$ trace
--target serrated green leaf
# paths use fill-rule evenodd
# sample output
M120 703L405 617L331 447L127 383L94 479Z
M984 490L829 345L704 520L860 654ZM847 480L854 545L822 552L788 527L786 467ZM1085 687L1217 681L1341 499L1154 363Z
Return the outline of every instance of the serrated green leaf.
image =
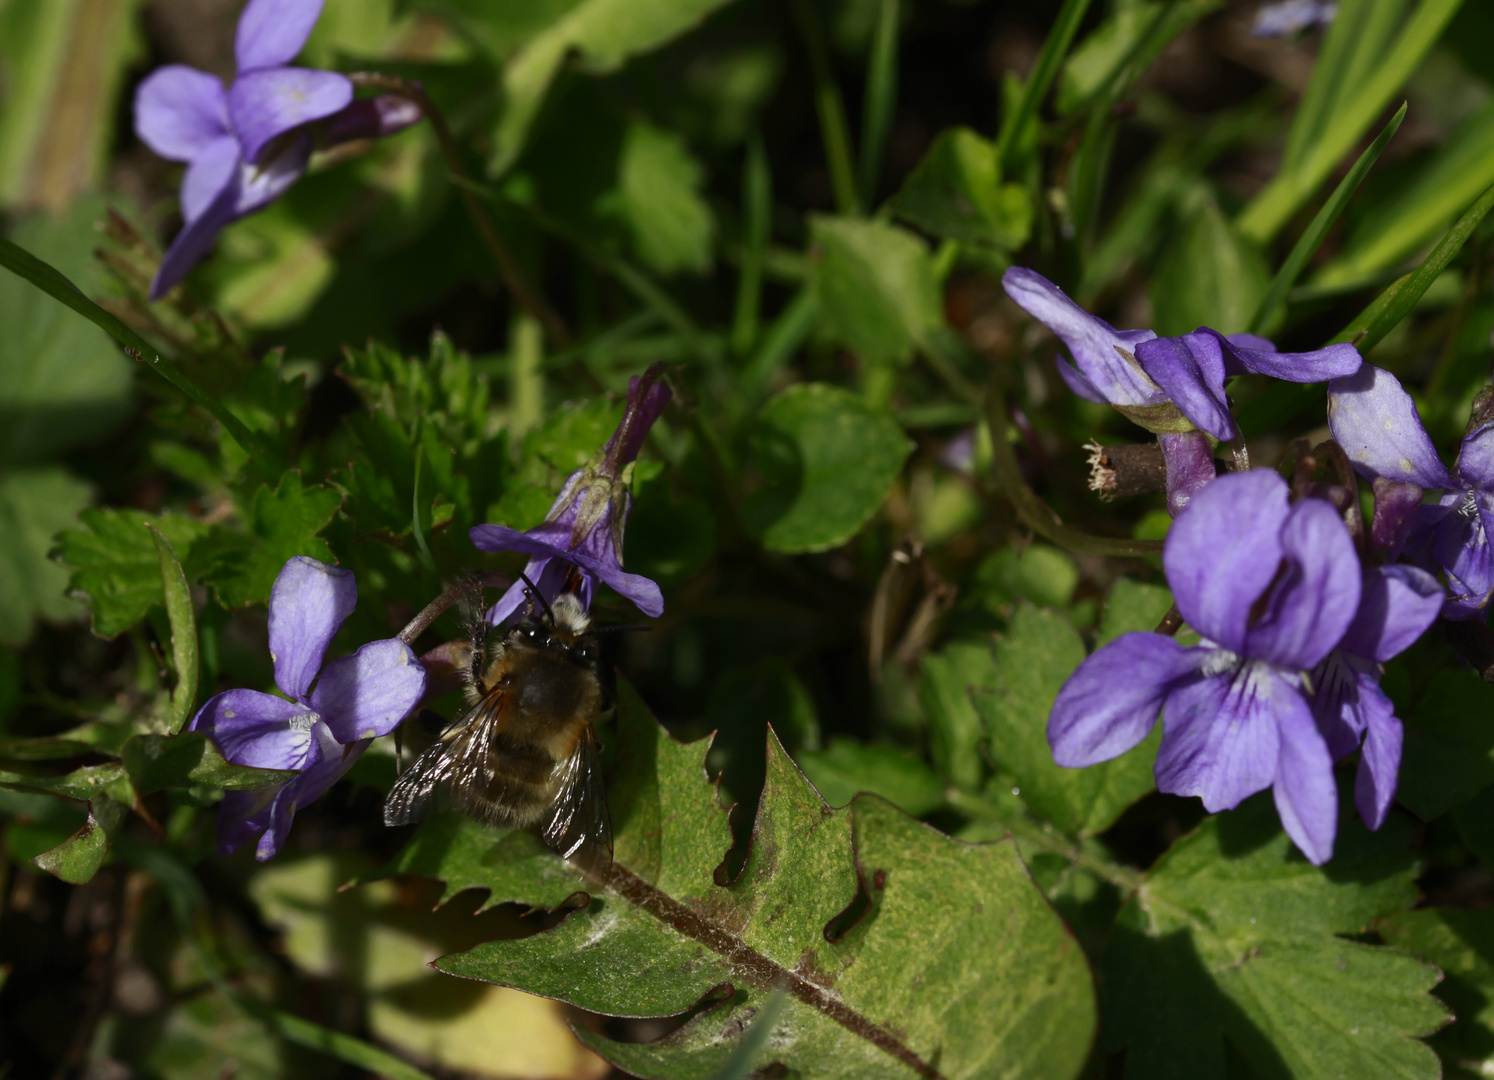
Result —
M1173 602L1172 594L1165 586L1142 583L1128 578L1122 578L1113 585L1107 598L1095 647L1100 648L1127 632L1154 631L1171 607Z
M91 488L59 467L0 472L0 643L15 645L28 640L36 618L62 620L80 610L65 594L68 572L49 558L58 533L76 523L79 512L90 502Z
M764 405L753 431L754 458L768 485L749 497L743 510L749 525L767 549L783 552L819 551L847 541L876 512L913 446L893 418L873 410L848 391L818 383L792 386Z
M896 215L928 233L970 244L988 244L1012 250L1022 247L1030 233L1033 213L1028 190L1020 184L1000 184L994 144L967 128L957 127L943 130L913 173L908 178L893 202Z
M810 220L813 249L812 278L824 329L831 339L871 362L899 362L907 360L925 335L944 324L940 290L927 246L914 233L879 221L815 215Z
M170 733L177 733L192 714L195 705L198 686L198 641L195 615L190 588L186 575L169 541L161 531L147 523L157 551L167 613L172 635L171 647L177 683L171 691L166 719Z
M914 817L926 815L944 803L944 791L938 775L917 755L894 746L878 743L868 744L842 738L834 740L823 750L799 751L794 760L828 804L834 807L848 806L858 793L873 794L885 799Z
M1036 605L1060 608L1067 606L1079 581L1079 570L1072 557L1056 548L1035 542L1022 548L1010 547L1000 548L983 559L976 571L973 590L987 609L994 614L1004 615L1014 603L1024 599Z
M328 562L335 561L328 545L318 535L331 521L342 504L343 496L333 489L321 486L303 487L299 472L287 471L273 491L267 484L258 487L249 510L249 530L242 543L227 551L222 565L207 576L225 607L232 609L266 602L276 577L289 559L300 554Z
M128 779L123 765L112 762L102 765L82 767L62 776L43 776L11 771L0 771L0 788L11 788L20 790L44 792L86 802L102 792L112 793L122 801L132 801L128 794Z
M802 1075L829 1078L912 1077L919 1058L950 1078L998 1076L1069 1077L1082 1067L1095 1021L1090 978L1076 946L1029 879L1010 842L973 846L950 840L874 796L857 796L850 810L830 811L774 740L770 740L767 776L746 864L736 880L718 886L715 869L730 842L723 811L702 771L705 746L674 744L627 694L620 706L619 784L613 802L618 862L609 889L586 911L576 911L551 930L517 941L493 941L437 962L444 971L509 985L614 1015L659 1016L683 1012L723 983L734 989L718 1006L695 1016L663 1043L634 1046L581 1036L616 1064L641 1077L699 1077L723 1067L776 982L787 982L792 993L764 1057ZM866 894L867 910L828 936L826 926L849 908L860 891ZM978 904L949 903L951 896L980 897Z
M1211 197L1201 197L1200 205L1195 207L1165 252L1151 285L1154 327L1160 335L1184 334L1205 325L1227 334L1245 331L1269 288L1270 275L1262 254L1236 231Z
M126 742L121 751L122 762L139 794L144 795L157 791L195 785L237 791L258 790L287 782L297 775L296 770L279 770L248 767L227 762L209 737L199 732L190 731L174 735L138 735Z
M86 595L92 606L94 633L111 639L143 619L151 606L166 604L159 551L146 524L160 533L190 564L194 545L211 531L208 525L176 515L153 516L144 512L101 508L82 511L78 519L85 528L66 531L58 539L63 561L73 568L71 588Z
M618 186L606 206L622 219L632 237L633 247L641 261L662 275L685 271L702 273L709 269L715 222L710 207L699 191L704 171L679 135L646 123L634 122L625 131L618 168Z
M505 66L502 77L504 106L494 133L488 172L495 176L508 170L518 157L554 79L568 55L576 55L587 70L599 73L614 71L635 55L652 51L696 25L727 0L580 0L529 40Z
M1461 910L1437 908L1395 914L1379 921L1375 927L1385 941L1439 967L1446 977L1436 988L1436 995L1447 1004L1456 1020L1429 1040L1442 1059L1449 1080L1471 1080L1494 1070L1494 909Z
M1224 1038L1244 1057L1257 1076L1311 1079L1367 1076L1433 1079L1440 1074L1436 1056L1414 1037L1430 1034L1445 1022L1446 1012L1429 993L1439 974L1402 953L1349 941L1335 935L1362 932L1378 918L1416 902L1415 863L1405 822L1392 818L1378 835L1365 832L1350 806L1342 816L1333 862L1320 870L1305 861L1280 829L1270 798L1263 792L1230 813L1210 819L1161 859L1119 918L1105 961L1106 1048L1126 1048L1126 1077L1222 1080L1226 1075Z
M973 689L974 702L987 727L992 758L1015 780L1022 800L1036 814L1069 834L1103 833L1126 808L1154 787L1153 766L1161 730L1155 730L1144 742L1117 759L1084 769L1068 769L1055 764L1046 734L1048 717L1059 689L1086 655L1083 644L1070 622L1059 613L1023 605L1016 610L1008 632L995 644L995 685Z
M111 835L122 823L126 814L126 807L106 794L98 793L90 800L87 820L79 830L57 847L36 856L31 860L37 867L71 884L84 884L94 877L109 852Z
M1414 707L1397 709L1406 730L1397 799L1424 820L1432 820L1494 782L1494 726L1487 721L1494 709L1494 685L1486 684L1472 670L1437 671Z

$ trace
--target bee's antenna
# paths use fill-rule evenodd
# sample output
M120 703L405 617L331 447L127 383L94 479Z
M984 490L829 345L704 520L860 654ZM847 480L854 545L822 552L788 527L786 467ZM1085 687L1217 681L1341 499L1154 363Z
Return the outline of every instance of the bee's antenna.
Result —
M653 630L654 626L643 624L609 624L605 625L594 626L590 629L590 633L595 635L634 632L644 632Z
M522 572L520 576L527 586L526 595L540 606L549 622L553 625L554 621L554 615L550 606L532 580Z

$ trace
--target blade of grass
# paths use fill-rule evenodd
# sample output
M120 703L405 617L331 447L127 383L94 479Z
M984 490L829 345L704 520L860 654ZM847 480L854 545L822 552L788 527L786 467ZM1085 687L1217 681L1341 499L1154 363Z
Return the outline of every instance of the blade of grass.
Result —
M1325 120L1318 134L1306 142L1301 161L1282 170L1241 213L1236 222L1243 236L1260 244L1270 240L1315 190L1427 55L1463 0L1424 0L1394 39L1391 48L1373 65L1354 64L1355 69L1367 69L1367 77L1362 84L1337 92L1333 98L1334 109Z
M1406 114L1408 106L1404 102L1373 143L1365 150L1322 207L1297 242L1282 265L1249 325L1250 332L1263 335L1273 322L1288 293L1378 158L1395 134Z
M1005 125L999 135L996 148L998 175L1007 176L1012 174L1010 157L1058 74L1089 5L1090 0L1065 0L1055 22L1044 43L1009 123Z
M183 372L164 358L141 336L115 316L89 299L61 272L9 240L0 239L0 264L95 324L117 341L131 358L147 365L190 400L214 417L247 454L272 461L276 455L271 447L251 431L219 401L215 399Z
M809 57L814 87L814 96L825 152L838 212L847 216L860 215L860 204L857 191L848 122L839 88L835 81L828 48L819 21L809 0L793 0L791 7L804 39Z
M1367 353L1401 322L1461 249L1474 230L1494 206L1494 186L1490 186L1458 220L1416 270L1391 285L1337 336L1332 343L1347 342L1355 345L1363 353Z
M748 1080L757 1073L760 1062L768 1048L768 1040L788 999L788 992L780 987L773 992L756 1012L740 1040L720 1068L712 1075L711 1080Z
M885 151L897 94L898 35L900 18L899 0L880 0L868 71L863 111L863 120L858 173L858 183L862 204L869 207L874 205L879 170Z
M731 338L732 353L738 357L746 357L758 337L762 285L766 250L770 234L772 193L770 171L761 135L754 135L748 145L743 175L743 235L742 256Z

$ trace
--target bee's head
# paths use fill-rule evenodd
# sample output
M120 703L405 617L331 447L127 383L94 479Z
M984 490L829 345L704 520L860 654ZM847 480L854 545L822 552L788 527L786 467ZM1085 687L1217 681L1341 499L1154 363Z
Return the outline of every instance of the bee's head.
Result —
M598 654L596 643L589 632L591 628L591 619L578 596L568 592L559 595L552 604L544 605L515 625L509 633L509 641L535 649L563 653L582 666L591 668L596 662Z

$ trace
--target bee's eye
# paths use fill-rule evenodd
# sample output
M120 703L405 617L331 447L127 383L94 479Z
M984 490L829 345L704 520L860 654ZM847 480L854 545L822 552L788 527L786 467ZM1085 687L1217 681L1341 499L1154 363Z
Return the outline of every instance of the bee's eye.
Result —
M590 643L581 643L576 646L573 651L574 656L580 661L584 663L589 663L595 660L596 656L596 649L594 645Z

